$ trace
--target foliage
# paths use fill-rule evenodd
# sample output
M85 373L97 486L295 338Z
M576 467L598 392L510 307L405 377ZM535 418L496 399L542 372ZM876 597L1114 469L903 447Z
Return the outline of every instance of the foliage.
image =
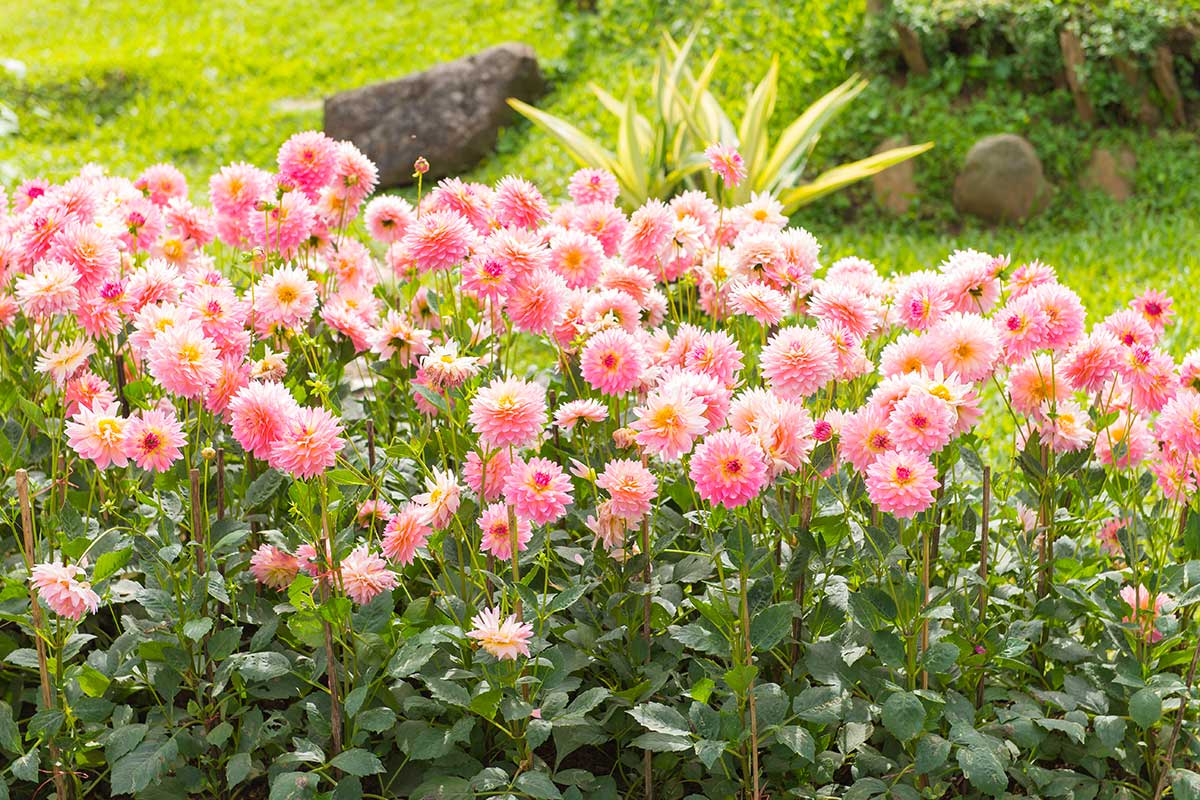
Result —
M670 197L697 182L692 178L706 166L704 148L717 143L740 145L748 177L732 191L734 202L745 202L754 191L779 196L786 214L821 197L928 150L933 144L894 148L854 162L834 167L807 182L803 177L808 158L824 130L868 84L855 76L828 92L788 123L772 146L769 133L778 93L779 60L777 54L750 97L740 122L736 125L708 88L718 68L720 52L714 53L697 75L686 64L695 39L694 31L681 46L664 32L656 65L648 83L652 90L649 116L640 113L631 93L622 102L597 85L590 86L604 108L617 118L617 144L615 152L587 136L572 124L513 98L508 104L556 140L580 166L606 169L618 177L626 205L636 207L653 197ZM705 180L710 193L715 192L715 179L710 174Z

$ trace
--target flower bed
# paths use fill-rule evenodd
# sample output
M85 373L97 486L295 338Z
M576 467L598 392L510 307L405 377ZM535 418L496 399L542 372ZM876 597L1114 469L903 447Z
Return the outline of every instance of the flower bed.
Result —
M981 794L1196 796L1194 697L1200 518L1190 514L1200 450L1200 356L1171 357L1172 300L1151 289L1089 327L1084 306L1048 265L960 250L929 271L888 277L856 257L822 266L819 243L761 194L736 207L720 200L746 173L736 149L708 151L723 188L715 200L697 190L622 212L613 175L584 169L570 179L570 201L553 207L532 184L511 176L490 187L446 179L410 203L372 194L375 168L350 145L303 132L281 146L276 173L237 163L211 177L208 206L193 205L181 174L160 164L130 182L91 168L64 184L22 183L2 221L5 423L0 449L13 488L0 635L7 688L0 705L5 794L105 797L774 797Z

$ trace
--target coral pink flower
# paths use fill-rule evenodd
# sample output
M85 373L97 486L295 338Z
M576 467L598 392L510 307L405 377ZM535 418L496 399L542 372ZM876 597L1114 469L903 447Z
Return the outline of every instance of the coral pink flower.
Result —
M48 252L49 257L69 264L78 274L77 288L83 290L97 286L114 277L120 268L121 256L117 241L95 225L72 221L57 237Z
M312 234L317 223L316 209L303 193L296 191L286 191L276 201L268 204L265 211L251 213L249 218L251 241L257 246L286 255L294 253Z
M982 380L990 375L1001 351L1001 343L991 322L975 314L961 313L952 313L934 326L929 332L937 358L947 374L954 373L964 380L972 382Z
M1114 335L1104 328L1097 328L1074 345L1068 352L1059 369L1064 377L1073 389L1091 394L1097 392L1111 381L1124 356L1124 352L1120 342Z
M515 507L518 516L539 524L549 524L561 518L572 501L572 488L570 479L557 464L545 458L535 457L526 462L515 461L504 488L505 499Z
M145 194L155 205L162 206L166 205L169 200L176 198L185 198L188 193L186 178L177 168L169 164L161 163L148 167L133 183L134 187Z
M68 443L81 457L93 461L100 470L112 465L123 467L129 462L124 450L125 429L128 422L119 416L117 404L102 404L97 402L89 407L81 407L65 427Z
M499 660L515 660L520 656L530 656L529 642L534 634L531 624L518 622L512 614L501 622L499 609L485 609L476 615L472 620L473 629L466 634L470 638L478 641L484 650Z
M621 247L628 223L620 209L608 204L592 203L580 207L576 216L571 222L571 229L578 230L593 236L601 242L606 256L612 257L617 255Z
M464 477L469 488L484 502L496 501L502 494L504 485L511 470L511 461L505 448L489 452L485 451L482 457L474 450L468 453L464 465Z
M551 237L549 245L549 267L565 279L567 286L571 288L587 288L594 285L599 277L605 256L603 246L598 239L584 232L575 230L562 230Z
M1010 297L1019 297L1028 293L1037 286L1057 282L1057 277L1055 269L1035 260L1017 267L1008 280L1008 286Z
M771 389L786 398L805 398L819 391L833 378L837 363L837 355L827 335L813 328L799 327L790 327L782 329L773 336L761 353L761 371Z
M733 508L742 506L758 495L767 482L768 474L766 461L762 449L753 437L729 429L712 434L702 441L691 458L689 476L701 498L713 504Z
M281 145L277 155L280 182L290 187L301 190L312 199L316 199L320 189L330 182L335 173L337 149L336 143L323 133L315 131L304 131L293 135Z
M186 437L179 421L173 412L157 409L141 410L136 416L128 420L125 430L124 453L141 468L164 473L182 454L180 447L186 444Z
M341 435L343 429L336 418L326 409L317 407L303 407L292 417L288 418L286 425L271 445L269 464L298 478L312 478L335 464L337 453L347 444Z
M1173 308L1173 300L1166 294L1153 289L1147 289L1129 304L1132 309L1142 314L1156 334L1161 336L1167 326L1171 324L1175 315Z
M1067 399L1070 395L1070 389L1061 375L1054 368L1053 360L1045 353L1030 358L1014 368L1010 374L1008 387L1013 409L1023 414L1032 415L1046 403L1054 404Z
M907 275L899 281L894 306L901 322L914 331L923 331L928 329L950 312L952 305L946 293L943 276L930 270L925 270Z
M710 170L715 174L721 177L727 187L731 188L735 187L746 178L746 166L741 155L733 145L720 143L713 143L705 151L705 155L708 160Z
M189 319L181 321L157 334L150 345L147 357L148 367L151 374L166 390L178 396L190 399L200 398L221 375L221 367L216 348L211 340L205 336L199 321Z
M482 442L490 448L514 447L521 448L534 444L546 422L547 410L545 390L541 385L511 377L503 380L497 380L480 390L471 401L469 420L474 431L479 435Z
M596 485L610 493L611 501L610 509L611 513L628 521L639 520L650 511L652 501L657 495L657 481L653 474L638 462L630 460L615 460L609 462L596 481Z
M453 472L447 470L435 469L425 480L426 492L412 498L413 503L424 509L424 522L433 528L439 530L445 527L457 511L461 502L461 489Z
M1127 347L1138 345L1151 346L1157 342L1158 337L1155 331L1142 315L1135 311L1126 309L1115 312L1104 319L1101 324L1102 328L1114 335L1119 341Z
M568 299L567 285L561 276L547 268L540 268L531 275L518 279L511 284L505 308L515 330L537 334L549 334L554 330L566 310Z
M614 289L606 289L587 294L580 314L585 324L596 327L607 327L614 323L626 331L631 333L637 330L641 311L636 300L626 292Z
M649 200L631 215L620 246L621 254L627 263L650 270L652 274L658 274L661 263L667 255L673 237L675 224L674 216L668 207L659 200ZM603 243L604 237L597 235Z
M734 385L743 362L743 356L734 340L727 332L719 330L700 334L688 348L684 357L684 368L688 371L709 375L722 385L728 387Z
M81 580L86 574L80 566L65 565L57 559L50 562L38 564L32 568L30 580L42 601L57 615L78 621L88 613L94 613L98 610L100 599L87 580Z
M941 486L936 478L936 470L927 457L921 454L905 451L892 451L880 455L866 470L866 484L869 497L880 510L900 518L910 518L931 506L934 501L933 492Z
M987 313L994 306L1000 295L1001 288L997 275L1007 263L1007 257L996 258L988 254L972 250L960 250L954 252L943 264L941 268L946 278L947 294L953 304L953 311L978 314Z
M380 498L369 498L358 505L355 515L355 524L363 528L374 529L376 523L385 522L389 519L392 513L392 507L387 501Z
M706 406L683 381L659 388L647 397L645 404L635 409L635 419L629 426L636 431L635 441L646 451L670 462L690 451L695 438L707 430Z
M932 336L906 332L885 346L880 356L879 373L886 377L917 373L924 369L932 369L938 362L937 341Z
M390 559L402 565L412 565L418 549L425 546L432 533L431 529L426 523L426 508L412 503L406 503L401 505L389 519L381 543L384 554Z
M1156 428L1160 439L1177 452L1189 455L1194 458L1200 456L1200 394L1192 392L1181 392L1171 399L1162 410L1157 420Z
M1171 501L1177 501L1185 504L1190 502L1196 490L1196 470L1191 464L1189 457L1174 453L1168 449L1164 449L1159 457L1151 465L1151 470L1154 474L1164 497Z
M452 212L433 212L422 216L413 223L403 241L408 253L422 272L447 270L466 259L475 245L475 233L464 218Z
M478 521L482 534L480 551L492 555L499 560L506 561L512 558L512 534L509 524L508 507L502 503L492 503L485 508ZM532 529L529 521L518 517L516 519L518 552L524 552L532 538Z
M1069 452L1081 450L1093 440L1095 434L1088 426L1088 415L1078 404L1070 400L1059 402L1052 408L1049 404L1043 405L1039 415L1041 419L1039 429L1042 441L1047 442L1055 452Z
M295 578L300 568L300 563L296 556L268 544L261 544L251 558L251 571L257 581L262 584L278 590L284 590L288 588Z
M1034 289L1026 296L1042 311L1043 321L1041 346L1057 350L1064 350L1076 343L1083 334L1086 312L1077 294L1069 289L1058 284L1045 284Z
M232 432L233 436L246 451L261 459L269 458L276 442L287 429L289 422L300 414L300 407L286 387L276 382L255 382L250 383L235 394L229 405Z
M90 408L98 403L107 406L115 404L116 400L115 395L107 382L102 378L90 372L85 372L67 382L64 393L64 401L67 407L66 412L68 416L75 416L82 408Z
M589 398L568 402L554 412L554 424L565 430L571 430L578 424L585 421L595 423L604 421L608 415L607 410L603 404L596 400Z
M648 363L645 351L635 338L621 329L609 329L592 336L582 350L580 364L581 374L590 386L607 395L620 395L637 386Z
M577 170L571 177L568 184L568 192L572 200L579 205L585 205L591 203L611 204L618 198L620 189L616 177L610 172L606 170L590 168Z
M271 187L271 176L265 171L246 163L238 162L223 167L209 179L209 196L215 210L222 216L232 218L241 218L253 211L255 204L269 192Z
M938 452L950 442L958 419L953 407L941 399L924 392L915 391L908 394L896 403L891 412L888 423L888 434L896 448L926 455Z
M535 229L545 220L549 218L549 206L537 188L527 180L514 176L506 176L496 184L492 207L498 222L505 227Z
M859 340L867 338L879 325L883 310L878 300L851 285L827 279L821 282L809 302L808 313L820 320L836 322Z
M398 584L398 578L383 559L370 551L368 545L362 544L353 550L340 564L340 572L341 582L348 596L358 605L365 605L382 593L394 589Z
M1141 629L1141 634L1148 642L1159 642L1163 637L1162 633L1155 627L1155 621L1162 612L1163 606L1171 600L1167 594L1159 593L1152 597L1145 587L1125 585L1120 592L1120 597L1123 602L1133 613L1122 618L1123 622L1137 624Z
M1006 363L1013 364L1025 359L1042 346L1047 337L1047 318L1042 308L1031 294L1014 299L997 313L993 320L997 334L1004 348L1004 359Z
M1114 517L1106 522L1097 533L1097 538L1102 549L1111 556L1118 557L1123 556L1123 547L1120 540L1120 535L1123 530L1132 532L1132 518L1124 519L1120 517Z

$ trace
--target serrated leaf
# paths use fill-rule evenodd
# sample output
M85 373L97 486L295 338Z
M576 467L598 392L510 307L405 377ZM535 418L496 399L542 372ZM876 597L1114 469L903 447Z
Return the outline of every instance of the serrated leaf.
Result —
M243 508L248 511L255 511L268 503L275 495L284 482L285 474L271 467L255 479L247 489L243 502Z
M533 798L540 800L559 800L562 796L560 791L546 774L542 772L526 772L518 776L515 782L515 787Z
M687 720L680 712L669 706L660 703L650 702L636 707L628 711L631 716L649 730L655 732L683 736L688 736L690 732L690 726Z
M1130 716L1137 725L1144 730L1149 728L1161 719L1163 711L1162 698L1157 689L1148 687L1139 690L1130 698L1129 705Z
M238 655L237 670L246 680L264 682L286 675L290 670L290 663L284 654L274 652L255 653Z
M212 629L213 623L212 618L206 617L190 620L184 624L183 631L185 637L193 641L199 641Z
M359 748L344 751L335 757L329 762L331 766L349 774L361 777L379 773L384 771L384 765L378 757L369 751Z
M19 758L12 762L10 769L14 777L20 780L31 782L37 782L39 773L40 759L39 749L35 747Z
M999 761L988 749L981 747L965 747L958 750L957 759L960 767L972 786L981 792L993 796L999 796L1007 789L1008 781L1003 765Z
M794 753L809 762L813 762L815 755L815 740L807 730L799 726L786 726L780 728L776 734L777 740L789 748Z
M702 739L695 742L694 748L698 758L705 767L711 769L724 752L725 748L725 742L716 740Z
M692 749L691 739L681 736L654 732L650 732L641 735L634 739L631 745L636 748L658 752L679 752Z
M793 616L795 604L790 602L784 602L768 606L753 616L750 622L750 639L753 650L758 651L767 651L774 647L786 636L791 633Z
M908 692L895 692L886 699L881 710L881 718L885 728L903 743L916 737L923 728L926 716L924 705L916 695Z
M927 774L941 767L947 761L951 748L950 742L935 734L927 734L917 741L914 762L914 769L917 774Z
M157 782L168 772L178 755L178 747L175 737L159 741L144 741L112 766L111 787L114 794L136 794Z
M132 555L132 548L125 548L104 553L97 558L92 577L92 583L97 584L113 576L127 565Z

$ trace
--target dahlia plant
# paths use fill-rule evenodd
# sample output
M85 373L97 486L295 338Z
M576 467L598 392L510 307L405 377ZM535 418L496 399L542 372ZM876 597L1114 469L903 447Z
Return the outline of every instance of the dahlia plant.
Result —
M306 131L282 144L274 171L233 163L210 178L207 205L193 201L181 172L158 164L130 182L91 166L61 185L30 179L0 203L1 459L10 485L0 602L2 797L577 798L1064 796L1195 797L1200 515L1193 513L1200 446L1200 350L1177 360L1172 299L1151 289L1092 318L1051 266L962 250L920 273L887 276L861 257L821 263L821 246L767 193L731 200L747 174L744 156L728 142L708 143L713 195L694 190L623 213L615 176L592 168L571 176L569 200L555 205L517 176L491 187L448 178L410 202L373 192L376 168L351 145Z

